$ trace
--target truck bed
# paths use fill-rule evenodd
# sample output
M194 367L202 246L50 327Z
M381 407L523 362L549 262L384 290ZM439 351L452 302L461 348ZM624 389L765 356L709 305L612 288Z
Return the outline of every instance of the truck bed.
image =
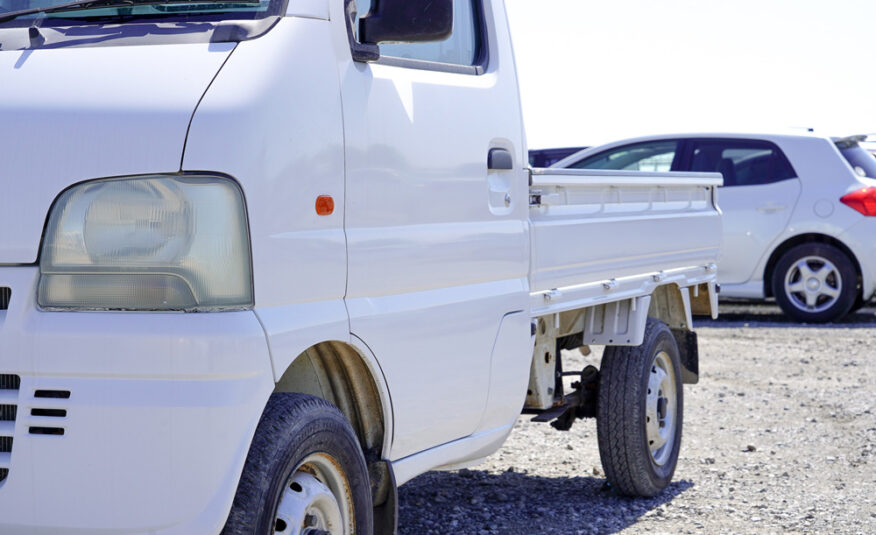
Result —
M641 172L563 169L531 169L530 190L530 210L532 249L530 276L532 311L534 317L647 295L657 286L673 282L684 288L713 282L720 249L721 214L717 204L717 188L724 181L718 173Z

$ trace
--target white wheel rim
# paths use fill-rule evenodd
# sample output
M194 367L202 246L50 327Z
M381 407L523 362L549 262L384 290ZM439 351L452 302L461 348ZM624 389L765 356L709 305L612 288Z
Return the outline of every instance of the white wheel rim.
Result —
M786 295L793 306L802 311L809 313L819 313L831 308L838 300L842 290L842 278L839 271L835 265L825 258L813 255L802 258L796 261L788 270L785 277L784 286Z
M307 458L293 473L282 494L277 508L274 533L285 535L351 535L353 531L353 520L354 514L351 489L337 462L326 454L313 454Z
M677 414L677 386L670 356L664 351L660 351L654 358L650 367L646 403L646 434L650 451L655 464L662 466L670 459L673 449L678 421Z

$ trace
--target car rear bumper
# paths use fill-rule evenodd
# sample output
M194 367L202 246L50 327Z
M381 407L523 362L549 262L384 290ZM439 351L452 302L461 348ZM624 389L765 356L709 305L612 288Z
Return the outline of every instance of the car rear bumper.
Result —
M263 407L274 386L265 335L252 311L202 314L162 313L46 312L36 309L34 294L39 272L36 267L0 267L0 285L13 288L9 310L0 311L0 375L20 377L20 387L0 391L0 404L17 405L14 420L0 423L13 438L5 462L9 473L0 484L0 534L129 534L133 533L214 534L223 528L246 455Z
M876 292L876 217L862 217L860 221L847 228L838 238L850 248L855 255L861 267L863 281L863 297L867 300L873 297Z

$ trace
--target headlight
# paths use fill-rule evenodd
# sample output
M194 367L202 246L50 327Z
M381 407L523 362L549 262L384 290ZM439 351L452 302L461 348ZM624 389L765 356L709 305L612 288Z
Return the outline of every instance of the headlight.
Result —
M253 305L250 246L243 198L239 187L231 179L208 176L148 176L91 181L68 189L59 196L49 216L40 259L39 305L47 309L109 310L188 310L193 311L244 308Z

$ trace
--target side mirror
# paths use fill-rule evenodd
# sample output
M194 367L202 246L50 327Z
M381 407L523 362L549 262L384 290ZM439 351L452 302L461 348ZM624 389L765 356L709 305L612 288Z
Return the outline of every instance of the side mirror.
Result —
M448 38L452 32L453 12L453 0L374 0L370 13L359 19L359 41L364 44L378 44L382 42L415 42L438 41Z

